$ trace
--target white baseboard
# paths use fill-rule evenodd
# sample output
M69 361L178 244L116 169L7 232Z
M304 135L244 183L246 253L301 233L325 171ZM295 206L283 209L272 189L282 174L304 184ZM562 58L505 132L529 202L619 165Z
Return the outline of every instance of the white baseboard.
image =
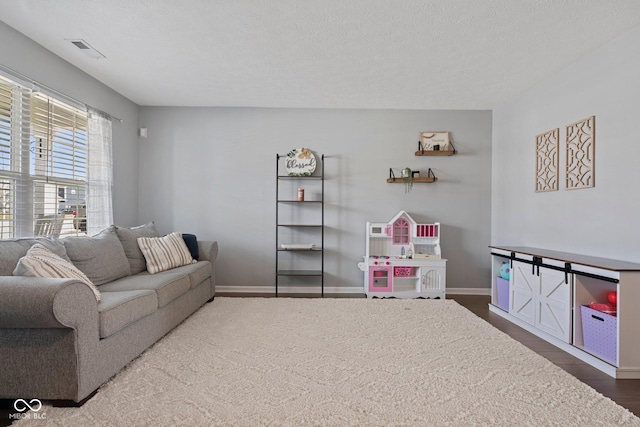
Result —
M491 296L491 288L446 288L446 294L453 295L474 295Z
M271 286L216 286L216 293L238 293L261 294L275 294L275 287ZM279 286L278 293L297 294L307 294L320 293L320 286ZM363 293L362 287L332 287L324 286L324 294L354 294Z
M275 294L275 288L263 286L216 286L216 293L253 294ZM320 288L315 286L279 286L279 293L296 294L303 294L320 293ZM456 295L490 295L490 288L448 288L445 294ZM359 286L357 287L333 287L325 286L324 291L325 294L364 294L363 288Z

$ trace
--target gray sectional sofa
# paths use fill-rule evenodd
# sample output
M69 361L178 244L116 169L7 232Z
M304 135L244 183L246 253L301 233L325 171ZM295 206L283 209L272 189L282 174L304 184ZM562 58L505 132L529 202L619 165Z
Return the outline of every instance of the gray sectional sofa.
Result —
M95 237L74 237L63 239L37 238L0 241L0 395L0 399L32 398L81 402L146 349L215 296L214 264L218 251L217 242L197 241L199 260L195 263L154 274L146 271L143 257L136 243L136 237L158 236L152 223L136 228L110 227ZM12 276L17 263L34 243L40 243L55 253L69 260L97 285L101 298L98 303L89 285L77 280Z

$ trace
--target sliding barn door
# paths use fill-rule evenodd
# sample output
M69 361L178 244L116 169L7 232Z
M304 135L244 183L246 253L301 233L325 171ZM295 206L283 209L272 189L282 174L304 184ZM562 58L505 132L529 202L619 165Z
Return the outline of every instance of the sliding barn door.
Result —
M564 272L544 268L540 268L540 292L537 298L536 306L537 309L535 326L551 335L568 343L570 342L571 328L571 311L570 307L571 295L571 274L567 278L569 283L565 283L565 276Z
M569 283L565 283L565 276L564 272L538 266L534 267L530 264L517 261L513 261L511 272L512 276L509 311L510 314L565 342L570 343L571 337L571 275L567 278Z
M532 325L535 323L535 308L534 296L538 291L538 277L532 274L532 265L517 261L512 261L509 309L509 313L514 316Z

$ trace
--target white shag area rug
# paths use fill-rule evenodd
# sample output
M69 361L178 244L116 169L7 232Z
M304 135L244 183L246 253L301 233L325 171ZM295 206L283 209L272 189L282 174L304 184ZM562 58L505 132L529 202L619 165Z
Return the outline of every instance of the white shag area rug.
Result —
M16 425L105 426L467 426L476 425L499 426L640 426L639 418L501 332L452 300L399 300L267 298L227 298L217 297L126 367L81 408L42 408L46 420L22 420Z

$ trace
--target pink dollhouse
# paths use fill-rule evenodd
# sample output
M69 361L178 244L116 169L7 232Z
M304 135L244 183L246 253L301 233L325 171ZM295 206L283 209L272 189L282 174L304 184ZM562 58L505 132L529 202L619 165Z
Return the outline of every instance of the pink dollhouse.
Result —
M366 251L364 261L357 265L364 273L364 289L367 297L426 298L445 299L446 286L446 259L441 258L440 237L440 223L426 224L417 224L406 211L401 211L386 223L366 222Z

